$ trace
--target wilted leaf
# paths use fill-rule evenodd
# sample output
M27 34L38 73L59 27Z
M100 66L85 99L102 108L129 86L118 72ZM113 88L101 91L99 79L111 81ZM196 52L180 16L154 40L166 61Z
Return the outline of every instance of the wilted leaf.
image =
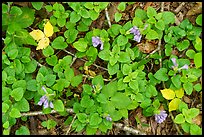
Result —
M186 15L189 16L195 15L201 13L202 13L202 2L197 2L197 4L190 9L187 13Z
M157 45L158 42L156 41L150 40L152 41L146 40L144 44L143 42L136 45L138 46L140 51L144 53L150 53L156 49Z
M52 24L48 21L45 25L44 28L44 32L46 37L48 37L52 36L54 32L53 33L53 28Z
M43 49L45 49L48 45L49 47L49 42L50 42L49 38L45 37L43 38L39 41L37 48L36 49L36 50Z
M181 98L184 96L184 91L182 87L181 89L177 90L175 90L176 97Z
M46 36L44 34L41 30L37 29L38 30L33 30L33 31L29 33L33 38L34 40L38 41Z
M161 90L162 95L165 99L169 100L174 99L175 95L175 92L173 90L169 89L165 89Z
M181 101L180 99L176 98L172 100L169 104L169 112L177 109Z

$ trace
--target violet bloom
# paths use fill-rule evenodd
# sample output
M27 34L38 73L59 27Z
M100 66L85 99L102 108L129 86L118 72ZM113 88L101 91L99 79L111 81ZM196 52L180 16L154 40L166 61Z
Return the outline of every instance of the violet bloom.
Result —
M139 27L134 26L128 31L131 31L129 32L135 35L141 34L140 33L140 32L138 28Z
M173 63L172 69L173 67L173 69L179 66L178 65L176 62L176 58L171 58L171 59ZM188 65L186 64L180 68L178 68L178 72L179 71L182 69L186 69L187 70L188 69Z
M134 40L138 42L138 44L141 40L142 36L140 35L135 35L134 38Z
M106 118L107 121L112 121L112 119L108 113L108 116Z
M98 47L96 46L101 45L100 48L100 50L103 50L103 43L99 37L97 35L96 37L92 37L92 43L94 47Z
M157 123L161 123L167 118L167 114L166 111L162 110L161 112L160 110L160 114L155 114L155 120Z
M41 97L39 103L38 101L38 105L42 106L40 105L44 104L44 108L49 108L47 107L54 108L53 103L48 101L48 99L46 95L45 95ZM42 88L42 90L47 93L46 89L43 85Z
M40 105L45 104L43 105L44 107L45 108L49 108L47 107L54 108L54 106L52 102L48 101L48 99L46 95L45 95L41 97L39 103L38 101L38 105L42 106Z
M181 69L186 69L187 70L188 69L188 65L186 64L180 68L179 67L179 71Z
M142 37L139 30L136 26L134 26L129 30L131 34L132 33L134 36L134 40L138 42L139 43L140 42Z
M176 58L171 58L172 61L174 66L171 67L173 68L178 67L178 64L176 62Z

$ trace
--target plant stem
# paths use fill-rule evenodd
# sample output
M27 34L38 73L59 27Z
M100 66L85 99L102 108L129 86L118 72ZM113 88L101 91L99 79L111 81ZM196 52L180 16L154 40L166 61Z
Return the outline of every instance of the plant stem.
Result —
M105 13L108 23L109 27L111 27L111 24L108 12L107 7L105 9Z
M113 123L114 126L122 130L127 131L135 135L144 135L146 134L138 130L122 125L124 124L118 123Z
M176 13L178 13L185 4L185 2L183 2L173 11Z
M45 114L41 111L33 111L35 112L31 112L21 113L21 116L34 116L39 115L43 115ZM73 109L67 109L65 110L69 113L73 113ZM54 110L53 110L48 114L53 114L58 112Z
M88 78L95 78L92 76L83 74L83 77ZM105 81L113 81L110 79L111 80L107 79L102 79Z
M177 124L174 123L177 130L180 135L182 135L182 134ZM169 112L169 116L170 115L172 120L174 120L174 116L173 116L172 112Z
M124 124L118 123L113 123L114 126L122 130L127 131L133 134L139 134L144 135L146 134L141 132L141 131L131 128L127 126L122 125ZM41 111L35 111L33 112L21 113L21 116L34 116L39 115L43 115L45 114ZM65 110L69 113L74 113L73 109L67 109ZM54 110L53 110L48 114L53 114L58 112ZM75 117L76 119L76 114L73 119L71 124L70 125L72 125L74 121ZM69 127L66 134L67 135L71 127L72 126L69 126Z
M72 125L76 118L76 115L75 115L71 123L68 128L67 132L66 133L67 136L70 130Z
M100 68L106 71L107 71L109 70L105 68L98 65L94 63L92 65L98 68ZM63 50L63 51L71 55L72 55L72 56L77 58L75 54L72 53L64 49ZM81 58L78 58L79 59L85 62L86 62L86 60Z

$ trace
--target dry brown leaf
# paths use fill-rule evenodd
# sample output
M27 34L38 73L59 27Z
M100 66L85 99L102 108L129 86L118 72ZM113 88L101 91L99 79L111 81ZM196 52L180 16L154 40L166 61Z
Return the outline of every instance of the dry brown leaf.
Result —
M191 99L190 99L186 96L183 97L184 101L184 102L189 103L191 103Z
M196 116L196 117L192 119L192 122L198 125L200 125L202 122L202 115L200 115Z
M138 47L141 52L146 53L150 53L156 49L158 41L147 41L149 40L145 41L145 43L142 42L142 43L137 44Z
M32 4L29 2L13 2L13 5L16 5L24 7L28 7Z
M147 10L148 7L151 6L152 2L147 2L144 8L144 10Z
M93 71L88 69L88 66L84 66L85 74L90 75L90 76L95 77L96 75L97 74Z
M196 15L202 13L202 2L197 2L197 4L188 11L186 15L189 16Z
M118 11L117 8L119 3L117 2L111 2L111 6L109 6L108 11L109 16L110 20L110 22L113 22L114 20L114 16L117 11Z

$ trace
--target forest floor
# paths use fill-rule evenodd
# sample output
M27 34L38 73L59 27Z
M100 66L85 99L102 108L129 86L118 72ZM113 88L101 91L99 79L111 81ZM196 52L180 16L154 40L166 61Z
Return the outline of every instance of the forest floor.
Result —
M185 19L188 18L192 24L195 24L195 20L198 14L202 13L202 2L134 2L136 4L128 5L123 13L122 19L118 23L122 25L134 17L134 12L136 8L140 8L146 10L148 6L151 6L157 10L158 12L162 10L165 11L169 11L173 12L176 16L176 26ZM148 135L179 135L178 129L182 127L175 128L176 126L169 115L163 123L159 124L155 122L154 117L143 117L141 108L137 108L137 109L129 111L128 121L121 120L119 123L122 123L132 128L143 132ZM30 116L28 121L25 122L18 119L17 124L13 126L11 130L11 134L14 134L16 129L18 129L20 125L26 125L29 127L31 134L50 135L61 135L66 133L68 129L68 126L62 126L67 117L62 116L57 113L52 114L42 115ZM107 20L105 15L105 11L102 11L98 19L92 23L90 27L102 29L103 28L108 28L108 26L104 26L104 22ZM202 99L196 95L192 94L192 95L184 97L184 101L190 105L188 106L194 107L198 107L201 101L197 101ZM116 23L114 20L114 13L117 12L117 8L118 2L111 2L108 8L108 11L111 23ZM40 123L48 119L52 119L58 122L57 126L54 129L48 130L46 128L42 127ZM79 71L79 67L83 66L85 62L80 59L76 59L72 66L74 69L76 74L84 73L83 71ZM106 134L111 135L119 135L132 134L132 133L122 130L114 126L115 127ZM92 65L89 69L93 71L97 74L102 74L104 78L110 78L106 70L100 69ZM33 53L32 57L39 61L43 56L41 52L32 52ZM94 63L100 66L105 67L106 65L103 61L98 58ZM31 7L30 3L26 3L14 2L14 5L22 6L26 6ZM60 58L67 54L63 50L56 55ZM200 114L197 120L198 125L202 124L202 114ZM33 109L31 105L31 111L40 111L41 107L33 107ZM77 51L69 46L68 51L74 54ZM79 134L83 134L83 132L77 133L73 131L70 131L69 135ZM142 123L138 124L135 119L136 115L141 122ZM78 34L83 36L85 34L81 33L83 34ZM64 33L62 31L58 33ZM31 49L34 51L35 48Z

